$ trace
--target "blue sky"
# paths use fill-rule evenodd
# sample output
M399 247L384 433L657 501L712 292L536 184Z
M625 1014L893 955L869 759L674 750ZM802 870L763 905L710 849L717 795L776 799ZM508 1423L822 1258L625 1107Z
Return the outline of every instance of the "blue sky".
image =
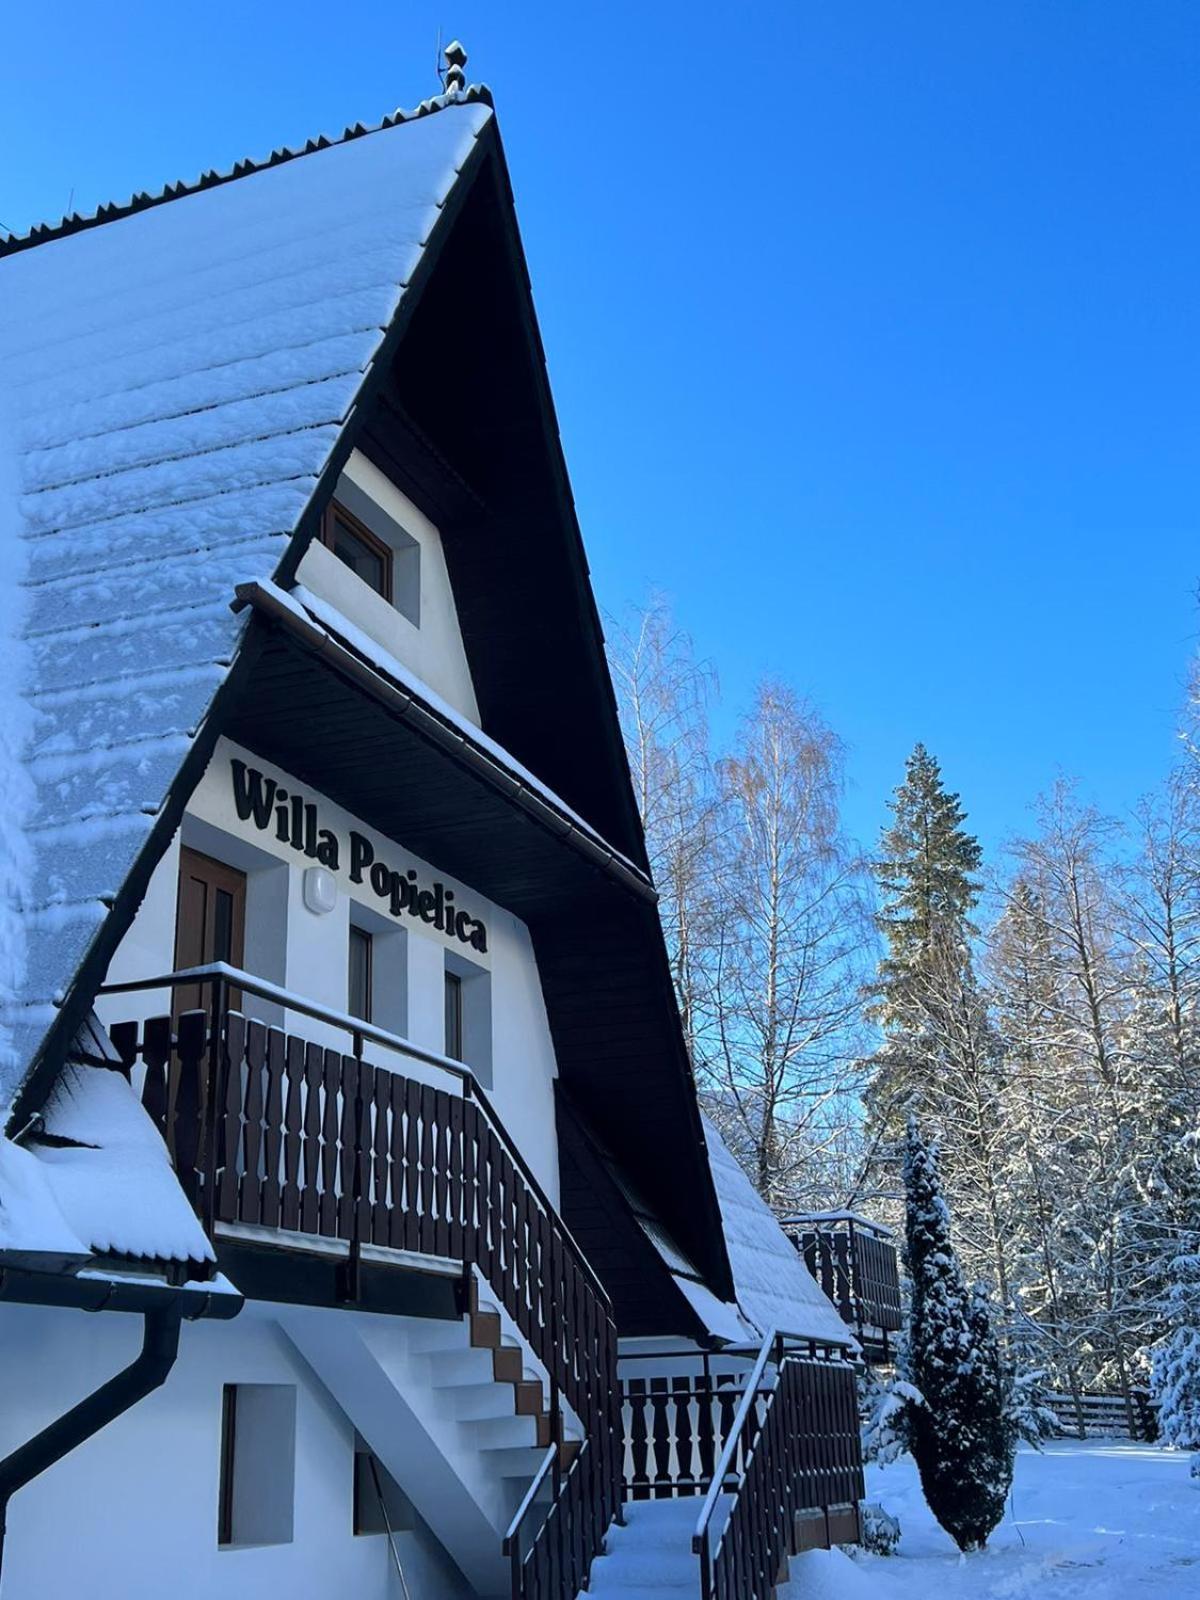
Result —
M1165 772L1197 629L1200 214L1197 187L1200 8L1191 0L936 0L760 4L383 4L111 4L15 8L5 19L5 87L0 103L0 222L13 229L330 130L432 93L436 37L460 34L497 98L574 485L601 604L614 613L659 587L720 673L728 718L764 672L783 676L814 697L850 747L850 822L872 840L908 749L920 738L938 755L989 849L1028 824L1027 803L1060 771L1079 775L1100 805L1120 810Z

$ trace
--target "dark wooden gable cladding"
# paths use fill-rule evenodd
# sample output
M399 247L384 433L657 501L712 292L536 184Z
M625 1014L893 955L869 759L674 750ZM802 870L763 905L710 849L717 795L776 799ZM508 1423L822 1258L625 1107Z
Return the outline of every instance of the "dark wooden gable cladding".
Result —
M423 735L415 726L279 627L260 621L264 639L255 672L224 728L230 738L287 771L318 795L326 795L409 851L530 921L579 905L582 916L605 890L605 876L562 836L538 825L512 803L509 792L484 780Z
M558 431L502 147L494 125L480 135L481 152L404 328L362 404L351 438L438 525L483 728L639 868L648 866L596 608ZM555 873L530 864L547 860L544 840L533 847L527 822L504 875L493 859L510 834L499 824L431 818L426 832L414 833L415 797L408 783L403 806L384 806L389 824L363 809L377 800L364 786L356 812L523 917L534 940L559 1067L580 1108L629 1166L717 1293L732 1296L732 1281L663 939L656 912L592 873L583 884L578 866ZM379 747L384 786L404 780ZM267 734L285 767L303 756L283 756L281 725Z
M619 1336L706 1339L707 1335L697 1315L672 1278L666 1263L647 1237L603 1163L567 1095L560 1091L556 1104L560 1162L561 1209L569 1228L610 1293Z
M502 150L496 137L409 324L403 343L364 422L358 445L438 523L484 728L630 859L645 867L645 855L586 560L564 462Z

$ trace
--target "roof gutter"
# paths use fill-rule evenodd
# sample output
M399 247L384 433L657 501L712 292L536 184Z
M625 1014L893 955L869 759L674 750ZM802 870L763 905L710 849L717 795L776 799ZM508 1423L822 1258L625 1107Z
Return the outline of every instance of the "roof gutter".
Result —
M2 1569L9 1502L14 1494L164 1383L177 1360L181 1322L203 1318L227 1320L238 1314L244 1302L238 1293L182 1289L100 1276L82 1278L6 1269L0 1271L0 1300L80 1308L91 1311L110 1309L138 1312L143 1316L143 1342L137 1358L105 1383L0 1461L0 1573Z
M421 700L358 657L324 628L303 615L270 585L255 581L236 585L237 602L248 606L281 628L311 654L324 657L337 670L393 713L462 763L494 789L500 791L542 827L560 839L644 902L656 905L658 896L652 884L616 851L575 822L458 729L441 719Z

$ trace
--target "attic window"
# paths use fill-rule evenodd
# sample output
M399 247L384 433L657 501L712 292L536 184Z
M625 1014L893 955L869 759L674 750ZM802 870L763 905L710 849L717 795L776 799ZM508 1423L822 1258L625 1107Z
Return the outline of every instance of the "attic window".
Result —
M334 554L385 601L392 602L393 574L393 552L387 544L337 502L332 502L328 508L322 521L321 540Z

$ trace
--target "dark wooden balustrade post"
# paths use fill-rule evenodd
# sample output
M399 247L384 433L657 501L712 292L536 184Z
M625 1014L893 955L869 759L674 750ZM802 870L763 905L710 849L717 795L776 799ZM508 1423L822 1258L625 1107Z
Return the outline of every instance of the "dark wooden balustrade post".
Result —
M208 1056L208 1069L202 1113L204 1130L202 1162L203 1182L201 1200L201 1222L211 1242L215 1233L217 1152L220 1123L226 1096L226 1085L223 1067L227 1066L224 1044L224 1031L227 985L224 978L218 977L212 983Z
M345 1299L355 1303L361 1294L361 1274L364 1114L363 1083L363 1057L364 1039L361 1031L354 1030L352 1044L355 1069L353 1120L353 1151L351 1165L352 1187L350 1214L351 1232L348 1258L344 1277Z

